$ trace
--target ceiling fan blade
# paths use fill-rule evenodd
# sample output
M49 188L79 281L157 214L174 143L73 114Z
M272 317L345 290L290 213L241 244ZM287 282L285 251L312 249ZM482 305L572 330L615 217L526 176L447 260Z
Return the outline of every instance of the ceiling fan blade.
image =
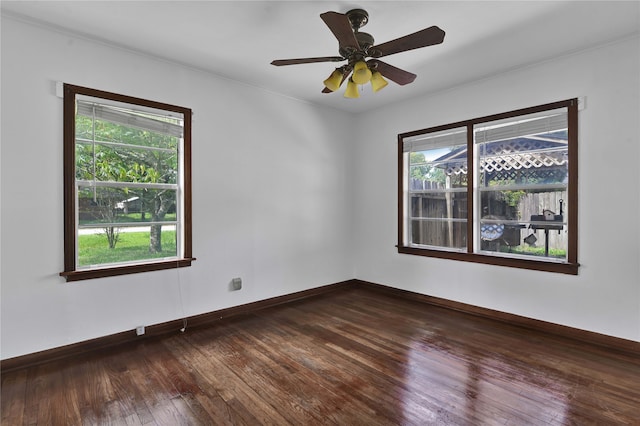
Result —
M273 65L280 66L311 63L324 62L336 62L343 61L345 58L338 56L329 56L325 57L303 58L293 59L289 59L275 60L270 63Z
M414 74L388 64L379 60L376 59L367 61L367 63L371 66L375 64L374 68L378 71L385 77L391 80L400 85L405 85L413 82L417 76Z
M436 26L433 26L408 35L372 47L368 50L373 53L371 56L376 57L381 57L397 53L424 47L439 44L443 42L445 34L443 30Z
M359 50L359 44L352 29L350 21L347 15L336 12L329 11L321 14L320 17L330 29L338 41L341 48L351 48L355 50Z

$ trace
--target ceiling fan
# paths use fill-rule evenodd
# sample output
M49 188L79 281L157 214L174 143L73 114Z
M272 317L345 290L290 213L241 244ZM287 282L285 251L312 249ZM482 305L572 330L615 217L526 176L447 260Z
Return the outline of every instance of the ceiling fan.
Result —
M374 45L374 38L369 34L358 30L368 22L368 13L362 9L354 9L344 14L331 11L320 14L321 18L333 33L339 43L339 56L332 56L275 60L270 63L276 66L292 65L321 62L337 62L348 61L345 65L338 67L324 82L325 87L321 92L328 93L336 91L348 77L348 82L345 97L352 98L359 97L357 85L370 82L375 93L388 84L384 77L400 85L405 85L415 81L416 75L383 62L379 58L406 51L443 43L445 32L437 26L432 26L416 32L378 45Z

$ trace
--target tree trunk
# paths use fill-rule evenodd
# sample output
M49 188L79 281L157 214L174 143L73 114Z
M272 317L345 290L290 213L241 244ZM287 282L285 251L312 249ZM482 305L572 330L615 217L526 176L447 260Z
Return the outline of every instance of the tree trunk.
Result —
M162 225L151 225L150 230L150 238L149 253L160 253L162 250L162 244L161 233Z
M155 224L150 226L150 236L149 253L158 253L162 252L162 225ZM154 208L152 214L152 221L160 221L164 219L168 208L168 203L166 203L161 193L154 199Z
M109 246L110 249L114 249L119 239L119 228L111 227L105 227L104 231L107 237Z

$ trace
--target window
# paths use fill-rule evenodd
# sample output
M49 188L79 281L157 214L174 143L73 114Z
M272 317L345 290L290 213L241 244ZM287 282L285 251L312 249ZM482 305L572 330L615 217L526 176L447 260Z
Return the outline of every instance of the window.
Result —
M398 135L399 200L398 251L403 253L571 274L577 274L577 131L578 99L564 101Z
M189 266L193 260L191 250L191 109L65 84L64 89L64 256L65 270L59 274L69 281Z

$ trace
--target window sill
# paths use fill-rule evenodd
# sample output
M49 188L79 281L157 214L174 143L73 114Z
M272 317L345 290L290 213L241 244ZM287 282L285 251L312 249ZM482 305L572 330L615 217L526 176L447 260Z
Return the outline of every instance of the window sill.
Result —
M60 276L65 277L67 282L106 277L123 275L144 272L178 268L181 267L189 267L196 258L191 257L177 260L141 264L116 267L98 268L93 269L66 271L60 272Z
M420 256L462 261L492 265L534 270L573 275L578 275L578 269L580 265L577 263L563 263L540 260L532 260L493 256L489 255L467 253L426 249L403 246L397 246L399 254L408 254Z

